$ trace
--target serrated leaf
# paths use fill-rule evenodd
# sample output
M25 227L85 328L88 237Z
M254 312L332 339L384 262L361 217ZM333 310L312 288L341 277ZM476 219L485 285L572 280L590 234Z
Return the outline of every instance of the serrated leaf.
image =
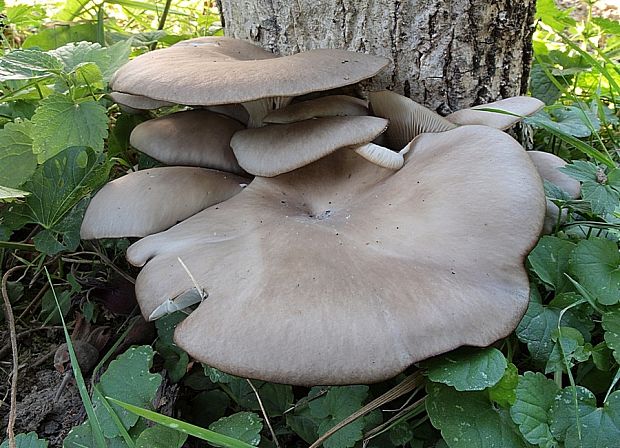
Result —
M49 77L62 71L63 67L62 62L54 56L38 50L15 50L3 56L0 60L0 81L23 80L28 80Z
M588 109L590 108L580 108L576 106L565 106L565 107L553 109L552 113L556 119L556 126L564 132L576 137L582 138L590 136L593 131L598 131L600 128L600 122L597 116Z
M560 315L560 309L542 305L540 296L535 288L531 288L530 301L526 313L516 329L517 335L520 341L527 344L530 353L534 362L539 365L543 365L547 362L555 344L551 338L553 333L557 328ZM565 312L563 316L561 325L578 328L585 340L589 340L590 336L588 330L591 323L582 322L572 309Z
M49 52L57 58L62 61L66 72L70 72L80 65L89 62L95 63L99 67L102 72L107 68L111 61L111 58L106 48L102 47L101 44L82 41L83 42L72 42Z
M582 181L596 181L597 179L598 166L591 162L579 160L575 160L570 163L564 166L559 168L559 171L565 173L577 180Z
M613 356L617 363L620 364L620 311L614 311L612 312L604 313L602 317L602 326L605 331L604 338L607 345L613 352Z
M72 24L56 23L51 27L44 29L38 29L36 33L27 37L22 46L24 48L29 48L36 47L46 51L57 48L71 42L85 41L89 41L93 42L97 40L97 28L96 24L92 23Z
M36 168L37 164L36 157L32 150L32 124L28 121L7 123L0 131L0 185L7 187L18 187L31 177Z
M345 386L343 387L333 387L324 395L309 402L310 413L318 424L318 434L323 435L330 429L350 415L361 408L363 402L366 398L368 394L368 386ZM339 430L335 433L322 444L326 448L350 448L354 446L356 442L362 439L365 424L363 419L358 419Z
M98 446L93 436L89 422L87 420L86 422L71 429L71 430L63 442L63 448L94 448ZM106 439L106 448L129 448L128 446L121 437L112 438Z
M102 394L145 409L152 409L152 401L162 380L159 374L150 373L153 359L153 349L149 346L132 347L110 363L109 367L101 377L99 385ZM93 403L104 434L108 438L120 436L119 430L98 397L94 398ZM128 429L135 425L139 417L119 406L111 404L122 424Z
M218 433L229 436L247 443L256 446L260 443L260 433L263 427L262 420L255 413L249 412L241 412L222 418L210 425L209 429Z
M188 436L183 433L161 425L157 425L147 428L141 432L135 442L135 448L155 448L159 447L164 448L181 448Z
M428 370L428 378L433 381L449 385L460 391L482 390L494 385L502 378L507 366L507 361L501 352L494 348L479 349L461 348L423 363Z
M581 187L582 198L586 201L590 203L593 212L599 215L604 215L613 212L620 201L620 193L609 185L602 184L594 181L584 181Z
M505 411L497 411L489 400L485 392L460 392L448 386L438 383L427 383L427 391L426 408L431 421L434 427L440 430L445 441L450 448L524 448L528 446L518 433L517 429L512 422Z
M542 373L526 372L523 376L519 377L519 383L516 390L516 399L514 405L510 408L510 413L513 420L518 426L520 431L528 442L547 448L553 447L555 442L549 427L549 422L551 415L551 409L559 389L556 383L546 378Z
M75 232L76 225L75 221L80 219L85 203L71 214L68 213L81 201L104 183L107 179L109 166L103 163L104 156L95 154L89 149L78 147L73 147L50 159L36 169L30 181L26 182L23 188L31 192L23 204L13 205L9 210L12 219L17 227L26 223L31 223L40 225L51 232L62 233L64 237L71 237L71 231ZM72 244L76 241L71 239Z
M15 435L16 448L47 448L49 443L45 440L39 438L35 432L30 432ZM8 439L3 441L0 448L8 448L9 444Z
M551 431L558 440L565 442L565 448L616 448L620 439L620 391L616 391L610 395L602 408L597 408L596 397L588 389L578 386L576 388L570 387L564 389L556 396L551 415Z
M530 87L532 96L541 100L547 105L552 105L560 98L561 92L553 82L549 78L539 63L534 63L530 73Z
M65 95L53 94L42 100L32 119L34 125L33 146L33 152L38 155L38 161L41 163L71 146L84 146L92 148L96 152L102 152L104 141L108 134L107 129L108 119L105 107L91 99L87 99L75 102Z
M552 236L545 236L540 239L538 243L528 256L528 260L534 272L542 281L551 286L558 292L562 292L570 289L570 282L563 273L568 272L568 260L570 255L575 247L575 244L563 239Z
M516 401L516 389L519 380L518 369L514 364L509 363L500 381L489 389L489 395L490 399L505 408L509 407Z
M604 305L612 305L620 302L620 254L617 246L614 242L601 238L591 238L579 242L570 257L570 270L578 277L580 284L596 298L598 302Z

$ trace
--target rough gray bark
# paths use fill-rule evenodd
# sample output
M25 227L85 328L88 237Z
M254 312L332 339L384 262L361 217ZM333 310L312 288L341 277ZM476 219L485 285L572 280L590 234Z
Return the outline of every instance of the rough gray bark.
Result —
M391 59L394 63L373 81L372 88L387 88L402 93L444 114L466 107L525 92L531 59L531 38L536 0L411 0L407 1L385 0L221 0L222 16L225 22L227 35L253 41L279 54L290 54L314 48L339 48L382 55Z

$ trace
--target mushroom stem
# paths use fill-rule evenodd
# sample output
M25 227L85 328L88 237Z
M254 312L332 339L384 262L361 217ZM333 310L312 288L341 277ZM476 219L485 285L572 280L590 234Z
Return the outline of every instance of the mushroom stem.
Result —
M356 153L372 163L384 168L392 170L399 170L404 165L404 159L402 154L393 151L385 147L377 145L373 143L368 143L362 145L351 147Z
M248 128L255 128L263 126L263 118L272 111L287 106L294 97L288 97L282 96L280 97L269 97L251 101L241 103L242 105L247 111L249 115Z

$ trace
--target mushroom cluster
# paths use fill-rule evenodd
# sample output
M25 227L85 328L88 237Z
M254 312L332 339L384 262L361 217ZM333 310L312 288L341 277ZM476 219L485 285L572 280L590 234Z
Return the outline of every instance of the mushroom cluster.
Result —
M175 342L195 358L231 374L274 382L303 385L371 383L392 377L415 362L465 345L486 346L512 332L527 307L529 288L524 259L539 237L545 214L545 198L539 171L522 147L502 130L541 107L539 100L520 97L485 105L509 114L468 109L443 117L391 91L371 92L367 100L325 92L370 78L389 63L385 58L339 50L316 50L280 58L244 41L212 37L191 40L137 57L119 70L111 82L116 101L134 109L154 108L173 103L189 109L137 125L130 138L133 146L169 166L134 172L108 183L91 201L82 226L82 238L143 237L128 249L127 259L141 269L135 288L143 316L152 319L197 302L202 302L176 329Z

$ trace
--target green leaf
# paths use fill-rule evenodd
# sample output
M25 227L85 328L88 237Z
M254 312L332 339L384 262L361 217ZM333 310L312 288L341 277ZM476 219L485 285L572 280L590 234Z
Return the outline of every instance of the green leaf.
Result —
M71 429L71 430L63 442L63 448L89 448L97 446L96 442L92 433L91 427L88 421L86 422ZM111 438L105 439L106 444L106 448L129 448L120 436L115 438Z
M153 448L157 447L174 448L181 448L188 436L184 433L178 431L161 425L155 425L157 426L150 427L141 432L135 443L136 448Z
M65 95L53 94L42 100L32 119L34 125L33 144L33 152L38 155L39 164L71 146L84 146L92 148L96 152L102 152L104 141L108 134L107 129L108 119L105 107L91 99L87 99L75 102Z
M558 372L567 372L567 368L571 368L577 363L586 361L590 357L592 348L591 344L586 344L582 335L577 329L570 327L562 327L555 329L552 333L552 339L555 343L546 365L545 369L545 373Z
M530 83L532 96L541 100L547 105L552 105L560 98L561 92L555 84L551 81L539 63L534 63L532 67L530 75Z
M21 121L19 122L7 123L0 131L0 185L11 187L17 187L24 183L35 171L37 164L36 157L32 151L32 124L28 121Z
M568 272L568 260L570 255L575 247L575 244L563 239L552 236L545 236L540 239L538 243L528 256L528 260L534 272L542 281L551 286L558 292L562 292L570 289L570 282L563 273Z
M496 384L502 377L507 367L507 361L501 352L494 348L477 349L461 348L444 355L433 359L423 364L428 370L428 378L433 381L449 385L460 391L483 390Z
M551 409L554 403L555 397L559 390L559 388L556 383L546 378L542 373L526 372L523 376L519 377L519 383L516 390L516 401L510 410L510 414L513 420L518 426L520 431L527 441L533 444L550 448L554 446L554 440L549 427L549 422L551 415Z
M55 23L52 27L44 29L40 29L35 33L26 38L22 46L24 48L31 48L36 47L45 51L51 50L62 46L71 42L86 41L96 41L97 35L97 30L96 25L91 23L77 24L71 24Z
M581 187L582 198L590 203L593 212L599 215L604 215L609 213L613 213L620 200L620 193L609 185L602 184L594 181L584 181Z
M393 426L389 431L389 436L391 443L397 446L403 446L410 442L413 439L414 433L410 425L405 421L403 421Z
M149 346L132 347L110 363L106 372L102 375L99 385L101 392L105 395L133 405L149 409L152 407L151 403L162 380L160 374L153 374L149 372L153 359L153 349ZM120 431L108 413L101 401L96 397L94 401L95 411L99 418L104 435L109 438L119 436ZM117 405L112 404L113 409L127 430L138 422L138 416Z
M110 64L111 58L106 48L97 43L83 42L72 42L49 52L57 58L62 61L66 72L70 72L83 63L90 62L96 63L103 72Z
M23 204L16 204L9 209L15 228L26 223L39 224L45 229L61 233L68 232L75 223L76 216L68 214L70 210L107 180L109 165L103 164L104 156L94 154L90 149L75 147L67 150L49 160L37 168L30 181L26 182L23 188L28 190L32 193ZM79 215L85 204L74 213Z
M556 398L551 415L551 431L558 440L565 442L565 448L616 448L620 439L620 391L616 391L610 395L602 408L597 408L596 397L588 389L579 386L575 388L569 387L561 391Z
M431 421L434 427L440 430L445 441L450 448L523 448L528 446L521 438L516 428L505 411L499 411L495 409L484 392L460 392L448 386L437 383L427 383L427 393L426 408Z
M569 12L558 9L553 0L538 0L536 6L536 18L539 19L557 31L560 31L567 27L576 25L575 20L570 17Z
M39 439L35 432L30 432L28 433L18 434L15 436L16 448L48 448L48 442L42 439ZM8 440L3 441L0 448L8 448L9 445Z
M51 76L62 71L62 62L52 55L36 50L15 50L3 56L0 60L0 81L19 80L28 80L42 78Z
M48 290L43 296L41 300L41 311L40 316L45 324L50 323L54 325L60 324L61 322L59 311L56 302L53 290ZM70 311L71 305L72 292L68 290L63 291L56 291L58 303L63 316L67 316L68 312Z
M600 122L596 114L592 113L588 108L584 109L574 106L566 106L561 108L553 109L552 114L556 119L555 125L559 130L575 137L583 138L584 137L589 137L593 131L598 131L600 128Z
M607 345L613 352L613 356L617 363L620 364L620 311L614 311L603 314L602 319L602 326L605 331L604 338Z
M242 441L257 447L261 440L260 433L263 427L262 420L255 414L251 412L240 412L227 417L224 417L213 423L209 427L210 430Z
M579 160L573 160L572 162L563 167L560 167L558 170L572 177L577 180L582 181L597 181L597 174L599 167L591 162Z
M155 324L158 332L159 337L155 345L155 349L164 359L164 367L167 371L172 382L176 383L185 375L189 361L189 356L173 342L173 337L174 331L176 327L186 316L183 312L176 312L157 320Z
M509 363L502 377L499 382L489 389L489 395L490 399L505 408L509 407L516 401L516 389L519 380L518 369L514 364Z
M614 242L600 238L591 238L579 242L570 257L570 269L579 279L581 285L587 290L594 295L598 302L604 305L612 305L620 302L620 254L617 246Z
M366 398L368 394L368 386L347 386L345 387L332 387L325 395L310 401L309 406L312 417L319 424L317 434L322 435L337 424L361 408L363 402ZM354 446L356 442L362 439L365 424L363 419L358 419L350 424L339 430L324 442L323 446L326 448L350 448Z

